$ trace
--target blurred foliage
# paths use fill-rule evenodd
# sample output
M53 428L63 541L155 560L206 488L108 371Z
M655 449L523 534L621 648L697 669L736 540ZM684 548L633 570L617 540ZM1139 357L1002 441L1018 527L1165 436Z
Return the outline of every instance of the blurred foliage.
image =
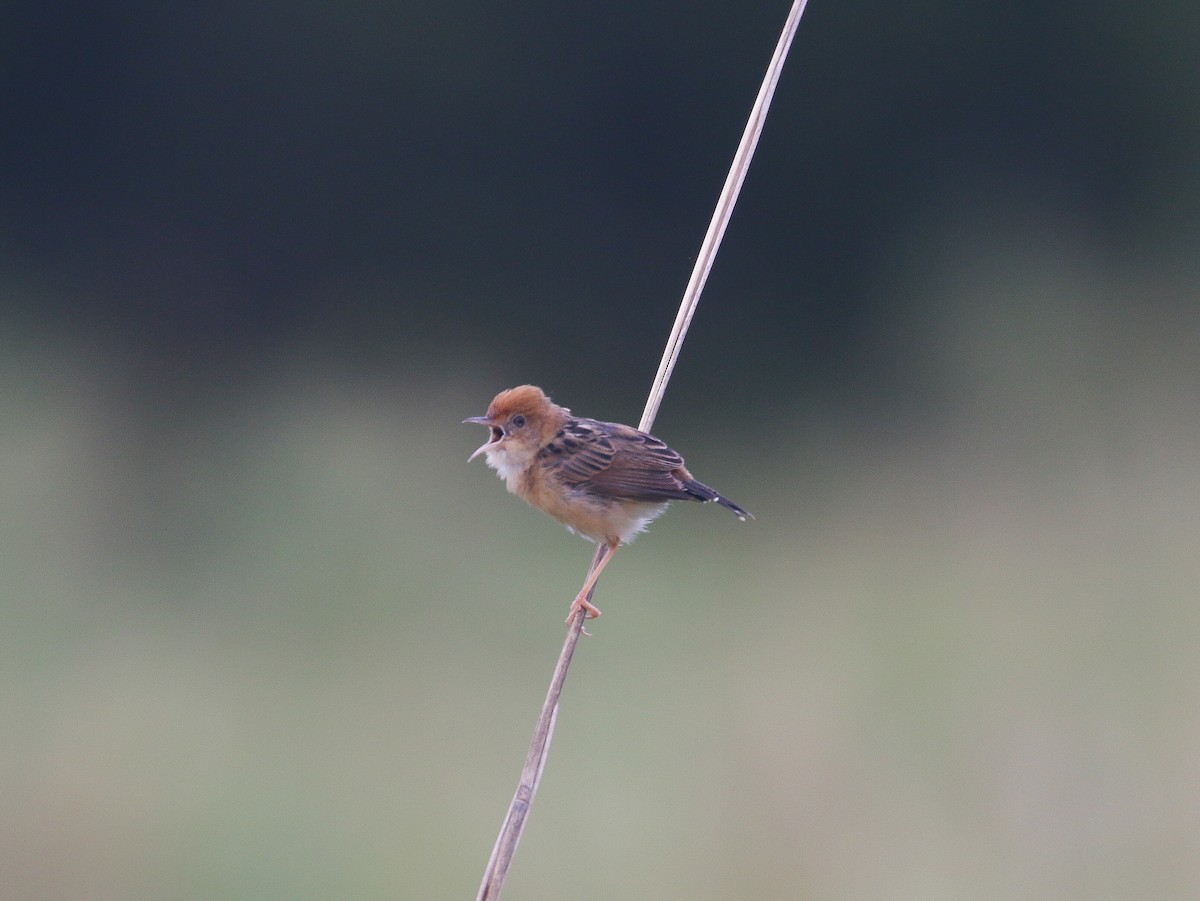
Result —
M507 805L590 550L465 460L480 436L461 422L502 387L531 380L584 415L635 422L724 171L786 10L762 4L319 5L4 5L0 86L9 125L0 147L0 667L0 892L23 898L470 898ZM1196 718L1200 503L1197 204L1196 8L1076 4L885 4L813 4L802 26L754 167L656 427L699 475L759 516L744 526L717 509L679 504L606 573L596 599L606 614L575 658L544 783L505 896L597 898L1190 898L1200 885Z
M785 5L630 3L568 9L546 2L487 5L258 3L245 5L5 5L0 86L9 124L0 152L1 271L32 290L7 298L14 315L112 338L124 354L207 379L252 367L260 355L298 346L350 366L405 371L416 361L441 363L448 348L496 359L497 382L552 381L558 390L637 397L644 390L784 14ZM948 215L971 233L1013 215L1055 219L1116 268L1194 249L1200 181L1200 84L1194 63L1200 12L1180 4L1143 9L1096 3L869 4L815 4L807 13L746 191L709 286L694 349L723 404L756 391L769 373L853 405L865 371L889 379L868 336L877 317L921 301L894 271L917 266ZM582 347L609 361L577 376L573 362ZM1157 302L1152 296L1111 300L1140 310Z

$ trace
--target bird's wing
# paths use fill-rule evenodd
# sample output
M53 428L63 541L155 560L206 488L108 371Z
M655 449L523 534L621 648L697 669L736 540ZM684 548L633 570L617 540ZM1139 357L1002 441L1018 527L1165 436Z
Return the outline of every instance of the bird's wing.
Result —
M572 418L540 452L561 482L573 488L609 497L633 500L658 501L693 497L676 474L681 470L686 474L682 457L659 439L625 425Z

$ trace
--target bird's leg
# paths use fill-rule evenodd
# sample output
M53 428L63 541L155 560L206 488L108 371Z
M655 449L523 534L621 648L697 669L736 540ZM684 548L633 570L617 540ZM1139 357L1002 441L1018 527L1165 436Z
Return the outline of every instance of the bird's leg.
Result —
M593 589L599 576L615 553L617 544L607 544L605 554L589 575L582 588L572 603L569 612L566 622L569 624L580 609L585 610L585 619L599 618L601 611L589 602L588 595Z

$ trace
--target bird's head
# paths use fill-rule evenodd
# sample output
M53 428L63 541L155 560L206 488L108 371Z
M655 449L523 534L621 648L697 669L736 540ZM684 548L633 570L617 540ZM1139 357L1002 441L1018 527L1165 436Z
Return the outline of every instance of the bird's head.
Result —
M529 465L541 445L554 434L566 418L569 411L553 403L540 388L530 385L522 385L499 393L492 401L485 416L467 418L464 422L482 424L490 429L489 440L470 455L469 461L484 453L489 464L507 479L512 471L518 471Z

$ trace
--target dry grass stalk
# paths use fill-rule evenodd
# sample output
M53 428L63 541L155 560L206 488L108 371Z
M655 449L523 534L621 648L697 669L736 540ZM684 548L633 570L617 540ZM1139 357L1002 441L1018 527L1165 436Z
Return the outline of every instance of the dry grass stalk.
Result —
M744 131L684 295L639 425L642 431L650 431L672 373L697 304L733 210L759 138L778 79L807 0L794 0L792 7ZM503 823L482 881L476 901L497 901L519 841L543 771L556 720L561 692L584 622L584 612L582 608L571 621L535 731L516 791ZM594 556L587 575L592 572L603 558L607 548L600 544Z

